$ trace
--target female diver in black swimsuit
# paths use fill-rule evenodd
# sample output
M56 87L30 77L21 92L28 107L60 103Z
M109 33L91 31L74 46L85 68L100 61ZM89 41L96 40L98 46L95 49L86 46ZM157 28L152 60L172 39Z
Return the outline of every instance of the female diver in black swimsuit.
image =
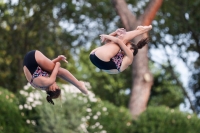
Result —
M108 35L102 34L104 35L100 35L102 43L103 42L105 42L105 44L93 50L90 54L90 59L93 64L100 69L110 74L117 74L123 71L129 67L132 63L135 55L137 54L138 50L139 49L140 49L148 43L148 38L142 39L136 45L131 42L130 41L137 36L147 32L152 29L151 25L147 26L138 26L135 30L126 32L126 30L122 28L118 29L114 32Z
M60 61L62 60L66 62L66 57L62 55L58 56L56 59L52 60L49 59L45 56L39 51L37 50L32 50L34 51L30 51L25 55L23 65L24 75L25 73L26 78L28 81L33 87L41 89L46 91L47 93L47 101L53 104L54 104L52 100L52 99L60 97L59 96L61 91L57 85L55 81L56 81L56 77L59 77L69 82L78 88L82 93L87 94L88 92L86 87L85 86L84 82L80 81L79 81L67 70L61 67L60 66Z

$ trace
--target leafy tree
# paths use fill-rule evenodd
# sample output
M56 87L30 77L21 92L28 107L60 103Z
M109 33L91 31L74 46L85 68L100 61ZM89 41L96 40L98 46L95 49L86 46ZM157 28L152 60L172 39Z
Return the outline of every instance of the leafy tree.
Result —
M41 51L48 57L52 59L56 57L57 55L61 54L66 55L71 63L68 68L72 70L72 72L75 70L73 66L73 61L71 57L70 52L71 42L77 38L69 34L69 32L61 29L58 19L54 15L54 9L59 1L51 1L51 0L43 2L41 1L25 1L21 0L21 1L15 4L9 1L8 3L0 3L1 9L0 15L1 17L0 25L1 23L0 32L1 33L0 40L1 44L0 49L1 56L0 57L0 64L1 69L4 73L0 73L0 85L11 90L15 92L19 89L24 85L26 81L23 72L23 58L26 53L30 50L37 49Z
M167 67L167 70L174 74L174 68L175 62L173 65L171 61L174 58L178 58L182 60L192 75L190 79L189 85L185 88L177 76L174 75L173 78L177 81L177 83L182 89L186 98L189 100L191 108L194 112L199 112L199 80L199 43L200 37L199 33L200 30L198 24L195 22L200 19L200 15L196 13L196 7L198 7L200 3L199 0L195 0L189 1L185 0L181 1L182 0L173 1L165 0L160 10L153 24L154 24L153 35L152 39L153 43L152 47L167 49L171 49L172 54L165 54L168 59L168 64L172 67ZM196 98L194 101L188 94L188 89L192 90ZM161 68L166 69L165 66Z
M171 75L170 71L168 71L165 69L163 69L153 64L151 64L150 67L151 71L154 75L154 84L152 87L151 93L149 101L149 105L152 106L163 106L161 105L167 106L171 108L177 108L184 100L184 96L183 92L181 88L174 79L175 78ZM179 77L178 73L177 75L176 73L177 77Z
M153 84L153 78L148 66L148 57L146 56L148 52L148 48L147 46L140 50L140 51L134 59L132 67L132 86L130 99L129 104L129 108L133 118L135 118L146 109L147 104L149 99L150 93L151 88ZM139 25L150 25L155 17L157 12L162 4L163 0L151 0L147 2L142 2L143 5L140 9L136 8L136 5L131 5L132 1L131 0L127 2L124 0L112 0L114 6L125 28L129 31L129 30L133 30ZM147 33L133 40L138 42L138 40L142 38L147 37ZM128 3L132 8L128 9Z

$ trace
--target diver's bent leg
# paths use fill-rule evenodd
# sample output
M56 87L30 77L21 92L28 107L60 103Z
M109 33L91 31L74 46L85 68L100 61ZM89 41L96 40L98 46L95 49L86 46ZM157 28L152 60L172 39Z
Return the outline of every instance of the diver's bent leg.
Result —
M141 35L142 34L147 32L152 29L152 25L148 25L150 26L138 26L135 30L126 32L126 33L123 37L123 39L122 39L125 44L127 43L137 36Z
M58 76L64 80L69 82L78 88L82 93L87 94L88 94L88 91L86 87L85 86L84 82L83 81L79 81L67 70L63 68L59 68L58 72Z
M44 70L50 73L52 72L55 66L55 65L52 61L39 51L37 50L36 49L35 58L39 66Z

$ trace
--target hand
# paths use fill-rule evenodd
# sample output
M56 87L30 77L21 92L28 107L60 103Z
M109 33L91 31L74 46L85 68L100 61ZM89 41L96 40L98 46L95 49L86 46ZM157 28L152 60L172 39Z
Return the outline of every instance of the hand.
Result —
M102 44L105 40L106 42L106 37L105 39L104 34L102 34L101 33L100 38Z
M123 38L126 33L126 29L122 28L120 28L116 30L116 34L118 35L118 38L123 39Z
M121 36L121 35L126 33L126 29L122 28L120 28L116 30L117 35L120 36Z
M69 62L67 61L65 56L64 55L60 55L57 57L60 62L61 60L67 63Z
M57 84L56 83L55 81L51 86L49 86L48 90L51 91L57 91L55 90L59 88Z

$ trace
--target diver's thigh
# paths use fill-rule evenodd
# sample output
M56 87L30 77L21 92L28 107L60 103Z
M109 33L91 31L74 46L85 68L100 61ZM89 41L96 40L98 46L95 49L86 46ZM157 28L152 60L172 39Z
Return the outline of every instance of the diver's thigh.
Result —
M55 65L52 61L39 51L37 50L35 54L35 58L38 64L42 69L46 71L51 72L53 71Z
M95 55L101 60L104 61L108 62L106 61L111 61L109 60L113 57L119 52L120 48L117 44L111 44L113 43L109 44L106 44L98 49L98 50L95 51Z

